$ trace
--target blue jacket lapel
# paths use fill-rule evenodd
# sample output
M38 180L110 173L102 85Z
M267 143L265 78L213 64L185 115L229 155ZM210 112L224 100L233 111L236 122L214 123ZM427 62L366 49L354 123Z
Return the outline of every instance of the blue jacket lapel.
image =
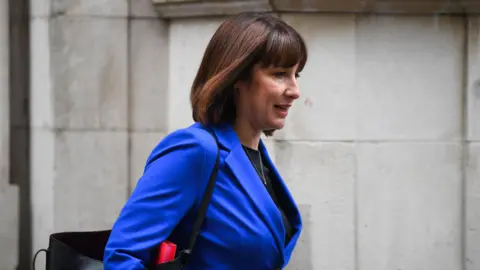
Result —
M285 240L284 242L285 231L280 213L267 191L262 182L245 153L243 148L235 132L231 126L227 125L224 125L213 128L222 146L230 151L229 155L225 158L225 162L239 181L246 194L251 198L253 207L255 207L258 213L270 230L275 239L278 250L282 257L284 256L284 252Z
M239 145L232 150L226 160L227 163L236 177L241 181L241 185L244 189L246 194L250 196L253 202L252 205L257 208L259 214L267 225L275 238L277 247L282 255L283 257L284 239L285 232L280 213L273 201L271 200L269 195L261 180L251 164L241 145Z
M280 213L278 209L260 180L244 151L236 133L230 125L226 124L213 127L213 129L217 136L222 147L230 152L224 161L230 168L235 176L240 182L243 189L250 197L255 208L258 210L259 214L267 225L275 239L278 249L284 259L284 263L288 262L300 234L302 226L301 217L295 203L284 182L269 156L265 146L261 140L259 149L267 159L269 166L277 178L273 181L278 181L284 191L283 198L289 200L287 204L292 206L286 213L293 228L294 234L286 247L285 245L285 231Z

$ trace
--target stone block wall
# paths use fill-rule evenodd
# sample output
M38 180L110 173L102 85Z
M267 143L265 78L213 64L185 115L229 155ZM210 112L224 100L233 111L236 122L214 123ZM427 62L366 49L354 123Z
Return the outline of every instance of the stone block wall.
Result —
M165 134L167 120L165 95L168 79L168 26L156 17L152 6L146 8L135 1L53 1L34 2L32 9L32 89L31 93L32 121L31 129L32 157L33 251L48 245L48 234L56 231L102 229L111 227L128 195L142 172L146 157L153 147ZM37 266L42 264L41 258Z
M167 130L168 119L167 111L168 105L167 95L170 71L169 66L169 27L167 23L158 19L151 2L146 0L140 1L131 0L130 5L129 42L129 76L130 80L129 89L129 133L129 170L130 188L134 187L143 170L147 156L155 145L164 137Z
M295 107L277 149L277 158L282 157L285 163L278 164L291 182L290 186L301 203L310 205L311 230L314 236L305 242L315 255L312 269L461 269L463 261L461 252L463 244L462 227L462 149L463 43L465 34L462 19L447 16L437 18L427 17L367 16L359 15L323 16L290 15L281 17L300 30L310 45L310 62L300 80L300 85L303 90L303 101Z
M310 60L300 79L302 97L293 108L285 128L267 141L268 147L302 211L305 228L289 269L343 270L452 269L475 270L480 267L480 206L480 41L480 20L478 16L448 16L340 15L291 13L278 15L300 31L309 45ZM149 0L120 1L116 0L32 1L31 32L31 163L33 250L44 247L48 244L48 234L55 231L100 229L110 227L142 171L145 159L152 148L167 133L192 123L188 97L190 86L208 40L221 22L223 17L160 20ZM1 223L0 238L5 236Z
M474 15L467 19L456 16L419 16L327 15L281 14L280 17L290 23L303 34L309 46L310 56L309 62L300 79L302 98L294 107L284 130L277 132L270 144L275 154L277 164L298 201L305 217L306 229L289 269L465 269L472 270L478 267L479 238L474 235L478 225L476 198L478 191L472 191L480 178L476 169L476 154L472 148L472 134L479 120L475 111L475 91L479 73L474 71L478 56L478 20ZM188 107L188 90L204 47L221 19L199 19L173 19L170 25L170 56L169 105L169 131L191 123Z
M124 1L70 1L46 0L42 1L32 1L31 36L32 51L31 124L31 165L33 250L47 247L49 233L60 231L102 229L110 227L122 206L129 191L129 94L129 35L128 4ZM41 255L37 268L44 262Z

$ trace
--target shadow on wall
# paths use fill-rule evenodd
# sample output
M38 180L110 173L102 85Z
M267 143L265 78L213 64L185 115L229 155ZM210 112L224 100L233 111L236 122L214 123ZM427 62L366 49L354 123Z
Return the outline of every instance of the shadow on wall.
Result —
M292 255L290 262L285 269L288 270L313 270L313 258L311 253L312 247L312 241L313 237L312 233L311 210L311 205L298 205L299 209L301 213L303 224L303 230L293 254Z
M30 11L29 0L9 0L9 54L10 76L9 74L10 88L9 94L10 100L10 183L19 187L19 222L18 237L19 241L18 250L19 254L17 270L26 270L31 269L30 263L32 258L31 249L32 244L31 221L30 180L30 117L29 97L30 83L29 79L30 39L29 40Z

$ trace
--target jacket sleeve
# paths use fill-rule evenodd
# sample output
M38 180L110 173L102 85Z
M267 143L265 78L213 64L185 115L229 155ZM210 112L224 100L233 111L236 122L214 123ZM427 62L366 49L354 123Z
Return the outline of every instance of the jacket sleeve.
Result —
M162 241L166 240L181 219L201 197L206 187L208 179L216 158L216 144L214 150L211 147L214 141L210 134L204 131L195 131L184 129L170 134L158 144L149 157L143 174L127 202L121 211L119 216L114 225L104 253L104 270L119 269L145 269L152 260L152 253Z

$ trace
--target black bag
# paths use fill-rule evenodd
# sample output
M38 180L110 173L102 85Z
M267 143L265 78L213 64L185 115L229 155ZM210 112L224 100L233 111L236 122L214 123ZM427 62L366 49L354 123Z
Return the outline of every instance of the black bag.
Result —
M40 252L45 251L47 255L46 264L46 270L103 270L103 258L104 250L110 235L111 230L105 230L101 231L88 231L55 233L50 235L48 249L42 249L36 252L33 258L33 269L35 269L35 261L37 256ZM175 259L169 262L149 267L152 270L182 270L187 263L206 214L207 209L212 196L219 167L220 151L217 136L212 132L210 132L216 141L217 147L217 155L215 164L211 173L207 187L202 199L197 217L193 226L192 232L190 236L188 248L177 252Z

